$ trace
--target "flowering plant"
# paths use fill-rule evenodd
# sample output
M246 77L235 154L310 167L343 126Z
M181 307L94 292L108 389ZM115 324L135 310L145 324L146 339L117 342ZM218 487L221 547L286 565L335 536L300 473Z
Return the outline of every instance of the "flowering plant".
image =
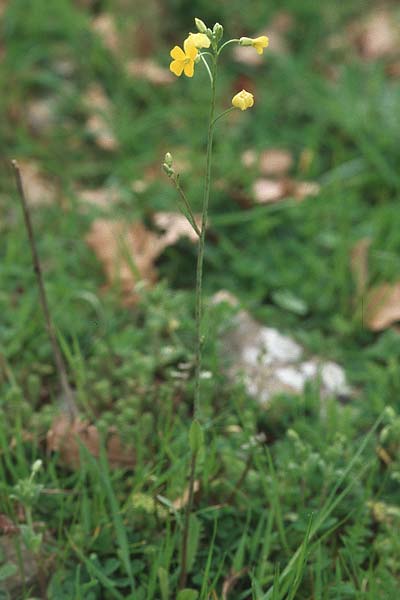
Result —
M267 35L254 38L243 37L222 42L224 30L221 24L216 23L211 30L201 19L195 18L197 33L189 33L182 46L175 45L170 52L171 59L170 69L178 78L183 74L192 79L198 64L202 63L208 74L211 90L206 156L206 165L201 225L197 225L191 206L179 182L179 175L175 170L171 154L167 151L162 168L174 184L179 194L179 207L188 220L199 239L198 246L196 277L196 299L195 303L196 331L195 380L193 411L194 418L190 428L189 439L191 454L191 462L189 486L189 495L187 503L182 536L181 567L179 586L181 590L185 587L187 575L187 563L190 516L192 510L197 457L203 446L204 432L201 424L200 403L200 388L203 338L202 331L202 285L205 239L208 217L208 209L211 185L212 148L215 125L219 119L235 109L246 110L254 105L254 95L243 89L233 97L231 102L232 106L215 117L217 69L219 57L224 49L231 44L253 47L261 55L269 43Z

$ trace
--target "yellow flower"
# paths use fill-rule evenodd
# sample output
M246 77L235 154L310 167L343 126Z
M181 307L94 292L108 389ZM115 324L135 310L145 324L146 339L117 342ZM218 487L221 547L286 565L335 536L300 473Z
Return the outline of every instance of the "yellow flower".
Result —
M256 38L250 38L244 37L240 38L239 43L240 45L247 46L253 46L256 50L259 55L263 54L264 48L268 47L269 43L269 38L266 36L260 36Z
M266 36L261 36L254 39L253 40L253 46L256 50L259 55L263 54L264 48L268 47L269 43L269 38Z
M210 39L209 38L206 34L202 33L189 33L189 37L186 39L193 43L196 48L209 48L211 43Z
M235 108L239 108L243 111L253 106L254 104L254 96L250 93L245 90L243 90L236 94L232 99L232 104Z
M192 77L194 73L194 61L198 53L197 49L192 41L189 38L184 41L183 49L176 45L171 51L170 54L173 59L170 65L170 70L177 76L181 76L183 71L187 77Z

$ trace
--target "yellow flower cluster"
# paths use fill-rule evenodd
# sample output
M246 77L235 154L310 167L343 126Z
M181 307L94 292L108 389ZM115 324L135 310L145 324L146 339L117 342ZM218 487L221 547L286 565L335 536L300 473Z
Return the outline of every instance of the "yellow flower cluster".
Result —
M170 55L173 60L170 64L170 71L179 77L184 73L188 77L193 77L194 73L194 64L200 60L199 49L210 48L213 39L213 52L218 55L217 48L217 44L223 33L223 28L218 24L215 25L212 33L200 19L195 19L196 25L199 30L199 33L189 33L188 37L184 40L183 48L176 46L171 50ZM223 45L235 42L243 46L253 46L258 54L263 54L264 49L268 47L269 43L268 37L264 35L256 38L241 37L239 40L230 40ZM232 98L232 106L243 111L246 110L254 105L254 95L243 89Z

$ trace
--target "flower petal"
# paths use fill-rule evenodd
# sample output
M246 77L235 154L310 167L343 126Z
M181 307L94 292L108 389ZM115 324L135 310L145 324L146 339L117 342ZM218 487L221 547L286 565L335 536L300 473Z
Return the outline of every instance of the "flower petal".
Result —
M184 50L187 58L193 59L197 57L198 51L194 44L194 43L189 36L184 42Z
M181 76L185 66L183 61L182 61L175 60L170 63L170 71L174 73L177 77Z
M191 60L189 62L185 64L184 69L184 74L188 77L193 77L194 71L194 62L195 61Z
M211 42L207 35L203 33L189 33L189 37L187 39L192 42L195 46L197 48L209 48L211 43Z
M170 56L176 60L184 60L185 58L185 54L183 50L178 46L175 46L170 52Z

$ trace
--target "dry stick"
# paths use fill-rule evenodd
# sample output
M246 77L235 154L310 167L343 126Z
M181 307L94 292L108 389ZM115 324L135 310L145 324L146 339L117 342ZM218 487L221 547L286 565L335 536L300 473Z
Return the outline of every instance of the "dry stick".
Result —
M41 266L37 250L29 209L24 191L20 169L16 160L12 160L11 163L13 167L17 189L21 202L23 210L25 224L28 235L33 264L39 290L40 301L44 315L47 332L49 337L64 398L66 411L73 422L78 413L71 388L68 381L66 368L63 359L57 340L53 323L51 317L43 280Z

